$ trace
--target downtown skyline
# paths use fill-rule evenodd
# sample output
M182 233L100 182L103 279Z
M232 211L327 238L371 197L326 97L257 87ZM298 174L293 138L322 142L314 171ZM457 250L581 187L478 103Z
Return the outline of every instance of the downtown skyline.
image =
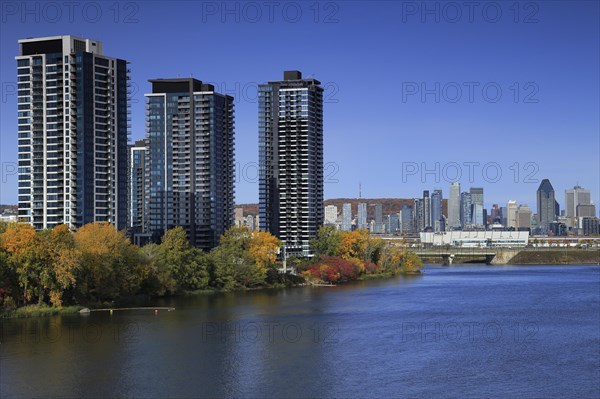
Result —
M365 197L409 198L421 191L450 185L443 178L437 183L433 175L402 178L402 162L425 165L478 162L483 165L494 160L501 166L502 178L496 183L487 182L478 169L473 182L469 181L466 167L460 185L486 188L485 207L511 199L534 206L536 189L543 177L551 180L562 206L562 191L578 184L591 190L593 202L599 202L597 83L598 60L590 56L599 41L587 31L597 29L598 23L580 23L597 15L597 4L582 4L581 8L566 11L545 3L540 6L539 23L525 25L503 20L497 25L483 22L450 24L410 19L402 23L402 8L386 17L380 28L371 17L378 5L340 3L336 23L315 23L306 9L298 24L279 19L254 23L242 20L236 25L243 34L224 48L217 42L205 42L209 49L220 56L210 60L196 58L184 50L186 41L157 42L154 48L167 56L157 62L153 52L144 51L143 36L160 14L161 4L141 4L136 24L115 23L108 16L95 24L76 19L71 27L48 23L28 24L26 34L21 19L8 16L1 27L3 100L1 114L0 159L4 167L0 203L17 203L17 176L9 169L16 160L16 95L9 94L16 77L14 56L17 52L17 40L24 37L73 33L102 41L107 54L131 61L132 82L136 84L132 99L132 142L144 137L144 94L151 91L147 79L164 76L187 77L191 74L205 80L214 79L220 91L236 98L236 203L258 202L256 92L258 83L268 81L285 69L299 69L324 83L324 130L325 198L356 197L360 181ZM294 34L301 31L311 39L327 34L314 51L314 57L300 57L290 49L283 49L277 63L268 63L253 55L258 49L251 41L266 33L273 24ZM406 91L423 82L429 90L439 81L443 90L449 82L498 82L504 93L501 101L494 103L478 98L451 103L444 94L438 103L434 95L426 95L424 103L419 95L408 96ZM387 51L381 63L358 62L347 53L338 60L331 46L346 37L356 40L365 56L382 49L375 43L371 50L365 40L355 36L370 30L366 38L395 29L414 40L399 41L397 51ZM207 30L224 33L233 21L208 16L190 34L191 41ZM532 80L539 86L538 103L513 102L511 84L520 82L518 93L525 95L524 85ZM585 38L576 45L569 38L553 38L551 28L559 22L570 27L566 34ZM582 70L575 77L562 74L561 59L567 59ZM386 100L378 106L362 99L369 86ZM432 60L425 48L431 48L444 62L444 70L424 65ZM523 169L529 161L536 166L535 181L530 183L523 180L531 170ZM366 15L364 23L354 34L351 28L359 15ZM238 69L226 59L244 60L245 69ZM459 72L460 68L473 63L478 65L477 73L469 74L469 68ZM479 32L482 38L465 39L465 31ZM520 170L519 178L515 180L513 166L518 161ZM401 54L413 55L407 64L400 62ZM450 41L455 35L461 37L461 46ZM513 42L526 34L529 43ZM569 153L578 162L556 162L570 158ZM440 42L440 32L447 33L448 39ZM536 48L535 57L527 55ZM390 24L399 21L397 29ZM460 51L464 45L471 51Z

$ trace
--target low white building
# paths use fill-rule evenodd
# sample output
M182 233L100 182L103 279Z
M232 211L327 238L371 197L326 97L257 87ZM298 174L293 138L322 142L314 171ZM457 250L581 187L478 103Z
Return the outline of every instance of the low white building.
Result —
M528 244L529 232L525 231L489 231L453 231L440 233L426 232L420 233L421 244L439 246L476 247L523 247Z
M18 218L17 215L13 214L0 214L0 222L10 223L13 222L17 222Z

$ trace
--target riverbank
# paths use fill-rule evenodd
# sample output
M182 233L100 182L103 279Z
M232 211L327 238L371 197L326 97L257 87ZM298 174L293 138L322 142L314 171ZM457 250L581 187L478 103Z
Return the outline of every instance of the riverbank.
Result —
M39 305L35 304L33 305L29 305L17 308L13 310L3 310L0 314L0 318L17 318L38 317L42 317L60 315L76 315L85 306L74 305L76 306L54 307L46 305Z
M578 264L590 264L595 265L600 264L600 251L596 250L570 249L558 249L554 250L525 250L520 252L508 262L508 264L515 265L540 265L549 264L553 265Z

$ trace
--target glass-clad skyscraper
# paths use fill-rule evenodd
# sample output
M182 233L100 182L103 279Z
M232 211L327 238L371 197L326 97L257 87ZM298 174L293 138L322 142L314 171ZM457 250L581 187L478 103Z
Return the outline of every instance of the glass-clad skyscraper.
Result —
M19 40L20 53L17 57L18 111L18 129L19 217L21 221L32 224L35 229L46 229L65 223L71 228L77 228L87 223L100 221L109 222L121 229L127 226L128 126L128 70L126 61L103 55L101 42L72 36L54 36Z
M283 81L272 81L259 86L259 200L260 230L268 231L280 238L285 244L287 253L302 256L310 256L309 240L323 223L323 90L318 79L303 79L300 71L285 71Z
M166 230L178 226L184 227L192 244L200 248L209 249L217 245L220 235L233 224L234 206L234 130L233 97L216 93L213 86L191 78L150 80L153 92L147 95L147 112L148 152L146 184L147 188L146 209L148 224L148 232L152 234L154 240L158 240Z

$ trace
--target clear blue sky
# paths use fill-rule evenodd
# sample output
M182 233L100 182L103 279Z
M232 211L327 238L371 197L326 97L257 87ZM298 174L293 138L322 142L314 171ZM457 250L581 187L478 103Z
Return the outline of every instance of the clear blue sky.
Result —
M105 54L129 60L136 91L134 95L132 140L144 137L144 93L149 92L148 78L190 77L217 83L218 88L236 97L236 156L238 163L237 203L258 202L255 164L258 158L256 84L281 78L284 69L297 69L325 84L325 198L358 196L358 185L361 181L363 197L420 197L422 190L440 187L448 197L448 179L456 175L456 163L462 168L461 187L484 186L486 207L512 199L535 207L535 192L539 183L526 181L531 172L534 179L550 178L562 206L565 189L577 183L592 190L593 201L599 203L600 188L599 63L600 14L598 1L562 2L557 1L519 2L517 14L512 2L481 2L472 12L461 3L429 2L280 2L271 9L268 2L229 2L225 11L222 2L119 2L81 2L72 10L63 2L3 2L0 32L2 90L0 152L3 169L0 203L16 203L17 176L11 173L17 159L16 97L14 93L19 38L68 34L102 40ZM409 174L415 167L433 169L439 163L439 183L435 174ZM468 182L469 162L480 162L473 167L473 183ZM484 180L482 166L488 162L497 162L489 166ZM514 164L519 164L520 173L516 178ZM501 89L501 97L495 102L496 90ZM423 15L425 5L434 12ZM421 96L423 87L433 93ZM495 177L499 165L503 176ZM456 102L459 87L462 95Z

